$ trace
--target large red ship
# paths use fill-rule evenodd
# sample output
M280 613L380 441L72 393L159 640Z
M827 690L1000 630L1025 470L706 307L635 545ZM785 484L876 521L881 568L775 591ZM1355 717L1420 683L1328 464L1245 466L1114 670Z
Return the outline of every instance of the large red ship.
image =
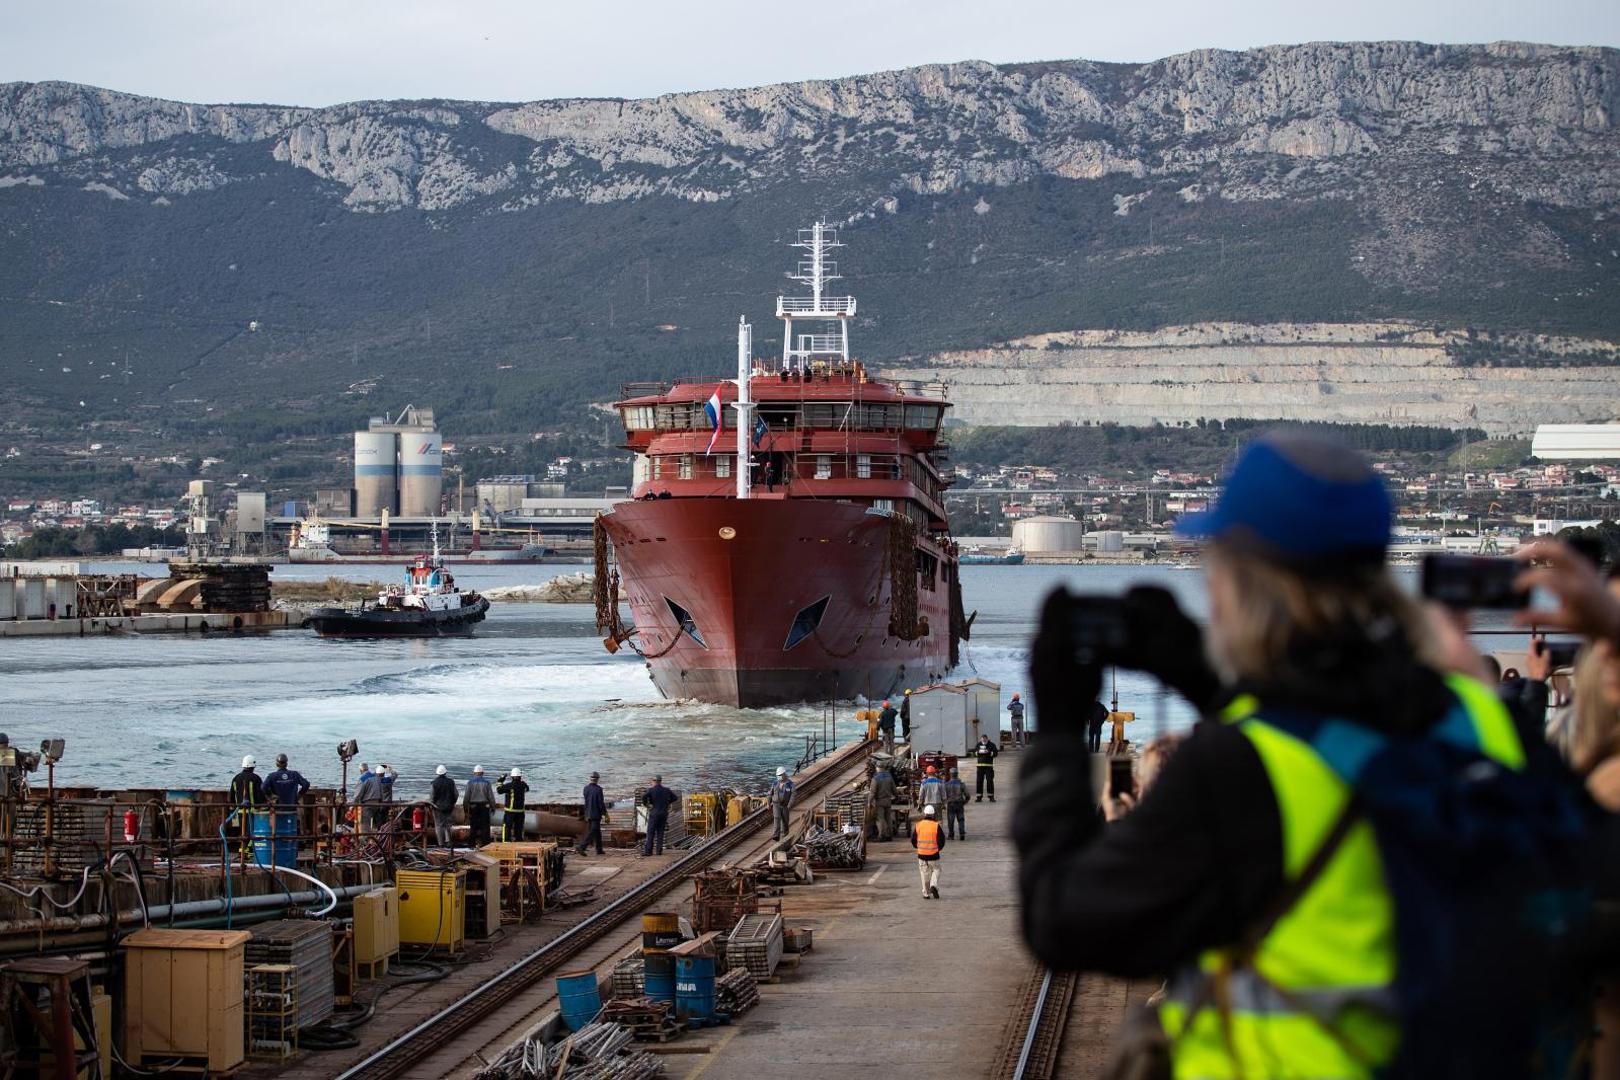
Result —
M831 254L840 245L834 228L819 224L798 234L803 257L791 278L809 286L810 296L777 298L777 316L785 322L781 364L753 358L749 324L739 321L737 378L631 385L617 405L635 461L633 497L598 518L597 617L611 650L629 641L645 658L652 679L665 696L749 707L865 696L873 699L936 680L956 664L958 643L970 625L962 610L957 558L944 508L941 427L948 405L942 389L907 386L875 377L849 355L849 325L857 311L854 297L825 295L824 286L839 276ZM633 629L619 625L618 602L621 581L633 618Z

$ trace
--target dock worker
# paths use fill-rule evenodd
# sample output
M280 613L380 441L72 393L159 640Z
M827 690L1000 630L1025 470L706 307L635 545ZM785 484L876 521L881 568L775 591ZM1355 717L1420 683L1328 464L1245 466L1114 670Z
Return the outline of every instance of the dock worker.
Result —
M779 841L789 834L789 814L796 791L796 787L784 767L777 767L775 780L769 794L769 802L772 809L773 827L773 841Z
M648 811L647 833L642 855L662 855L669 810L677 800L675 793L663 785L661 775L654 775L652 786L644 792L643 801Z
M901 725L901 736L902 740L909 743L911 736L911 723L910 700L912 691L909 687L903 691L902 701L899 710L899 718Z
M359 815L357 825L360 833L371 833L376 827L376 815L383 798L382 782L378 773L367 766L356 789L355 800Z
M897 798L896 785L887 760L879 762L873 776L871 788L873 802L876 814L880 840L892 840L894 835L892 807Z
M982 735L974 750L976 762L976 788L975 801L982 801L987 791L991 802L995 802L995 776L994 763L1000 748L992 743L988 735Z
M440 848L451 848L451 824L458 795L457 787L454 782L447 774L447 767L441 764L436 767L435 776L430 789L430 802L433 812L436 840Z
M607 806L603 790L599 783L599 773L593 771L583 790L583 808L587 829L575 849L581 856L588 855L588 849L594 841L596 854L601 855L605 854L602 839L602 822L606 814Z
M892 756L894 752L895 738L895 725L897 717L897 712L891 704L889 699L885 698L882 702L878 725L883 742L885 752Z
M1022 749L1025 743L1024 725L1025 707L1018 692L1013 692L1008 708L1013 746Z
M513 767L508 775L495 788L504 797L502 839L506 842L521 842L524 837L526 796L529 788L519 767Z
M276 757L277 769L264 779L263 786L270 802L283 809L296 807L311 785L300 773L289 768L288 754L282 753Z
M933 805L937 808L944 805L943 793L943 779L938 775L936 766L930 765L926 767L924 778L919 785L917 805Z
M913 824L910 833L910 841L917 853L923 895L925 899L940 897L938 885L940 856L947 839L936 817L937 807L930 803L923 808L924 817Z
M229 787L229 796L236 811L237 830L245 850L252 835L254 818L266 809L266 798L262 780L256 772L256 759L251 755L243 756L241 771L233 777Z
M1101 753L1101 738L1102 732L1111 714L1110 710L1099 700L1095 700L1091 706L1087 718L1087 728L1088 748L1091 753Z
M471 844L476 847L491 842L491 819L497 801L492 785L485 775L483 765L476 765L464 791L464 802L467 812Z
M958 769L952 767L949 771L949 777L943 785L947 824L947 835L952 839L966 840L965 821L965 806L969 799L969 792L965 784L959 777Z

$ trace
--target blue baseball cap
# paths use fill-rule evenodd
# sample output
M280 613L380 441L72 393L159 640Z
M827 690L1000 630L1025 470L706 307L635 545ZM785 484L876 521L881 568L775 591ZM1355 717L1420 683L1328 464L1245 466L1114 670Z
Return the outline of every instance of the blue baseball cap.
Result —
M1239 457L1214 508L1206 512L1183 515L1174 525L1176 535L1219 541L1266 554L1300 571L1329 571L1341 567L1383 563L1390 539L1393 506L1385 483L1361 455L1335 443L1308 435L1278 432L1251 443Z

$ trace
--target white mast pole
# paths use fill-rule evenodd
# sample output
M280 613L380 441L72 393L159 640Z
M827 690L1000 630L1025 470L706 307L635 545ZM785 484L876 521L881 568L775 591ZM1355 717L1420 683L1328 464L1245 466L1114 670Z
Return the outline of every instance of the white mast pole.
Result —
M734 404L737 411L735 478L736 482L736 498L749 499L750 487L750 471L751 411L753 407L750 397L751 351L751 329L744 316L740 316L738 331L738 354L737 399Z

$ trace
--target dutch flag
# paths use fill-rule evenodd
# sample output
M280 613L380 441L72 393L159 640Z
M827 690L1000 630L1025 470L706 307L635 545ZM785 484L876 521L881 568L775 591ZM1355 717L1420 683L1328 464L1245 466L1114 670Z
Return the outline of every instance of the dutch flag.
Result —
M713 430L710 442L705 454L711 456L722 429L722 405L720 391L718 387L704 406L705 413L711 423Z

